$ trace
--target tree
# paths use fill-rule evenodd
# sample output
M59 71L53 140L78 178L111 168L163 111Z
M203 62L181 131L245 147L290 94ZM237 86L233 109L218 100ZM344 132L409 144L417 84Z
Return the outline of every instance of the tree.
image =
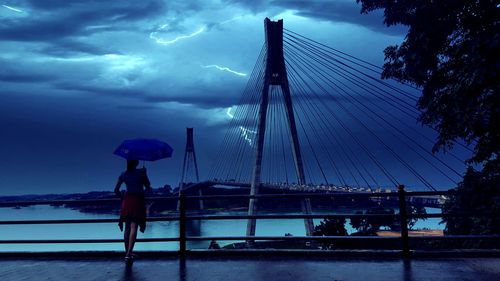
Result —
M421 111L420 121L436 129L438 133L438 139L433 150L452 148L454 141L461 139L474 147L474 152L468 164L476 163L482 170L476 170L470 166L457 190L457 195L450 198L444 207L444 211L453 212L481 211L494 214L489 218L445 218L447 234L475 234L500 233L498 219L500 212L498 200L500 191L500 100L499 74L500 66L499 53L500 31L500 8L495 0L441 0L437 1L423 0L356 0L362 4L361 12L366 13L378 9L384 9L384 23L389 26L399 24L408 26L408 32L404 40L400 45L390 46L385 49L385 61L382 77L411 83L422 88L422 95L417 105Z
M489 234L500 234L500 196L499 192L500 184L500 171L497 169L498 163L488 162L482 171L477 171L472 168L468 169L463 180L458 186L456 195L449 198L444 205L443 212L448 213L469 213L473 212L484 213L491 213L487 216L480 216L476 217L472 216L442 218L446 224L445 231L446 234L458 234L467 235L472 234L476 235Z
M381 0L356 0L362 4L361 12L366 13L378 9L384 9L385 24L389 26L399 24L408 26L409 30L404 40L400 45L390 46L385 49L385 61L382 77L411 83L422 88L422 95L418 102L418 106L421 111L420 121L436 129L439 135L433 151L451 148L455 140L460 139L474 146L474 154L470 161L482 164L491 160L499 158L500 144L500 98L499 75L500 10L497 6L497 1L489 0L401 0L397 1Z
M370 231L371 229L371 225L366 218L356 217L351 217L350 220L350 224L354 229L359 230L357 234L366 235L374 235L375 233ZM354 214L359 215L363 214L363 211L356 211Z
M416 204L411 202L407 202L406 207L408 216L409 215L423 215L427 214L427 212L424 206L419 204ZM409 230L413 230L415 225L416 225L417 221L422 220L427 220L427 218L421 218L411 217L407 219L408 224L408 228Z
M337 218L333 219L327 218L322 221L321 221L319 225L315 226L313 235L318 236L345 236L347 235L347 231L345 228L345 218Z
M398 231L401 229L399 218L395 217L351 217L350 222L351 226L358 231L357 235L376 235L376 233L382 226L389 227L391 230ZM382 206L371 208L366 211L365 214L395 215L395 210L392 208L386 208ZM426 211L424 207L415 205L408 202L407 207L407 214L413 215L420 214L426 214ZM416 223L420 219L412 218L408 220L408 228L412 229ZM358 211L354 214L363 214L363 211Z
M315 236L347 236L348 234L345 228L345 222L346 222L345 218L335 218L331 219L326 217L319 225L315 226L313 234ZM333 247L334 241L330 240L324 241L324 239L321 243L322 247L329 249Z

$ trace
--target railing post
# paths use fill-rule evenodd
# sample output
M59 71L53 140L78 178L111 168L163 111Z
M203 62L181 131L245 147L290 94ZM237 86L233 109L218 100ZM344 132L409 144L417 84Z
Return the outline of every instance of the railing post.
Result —
M182 258L184 256L186 252L186 199L184 193L180 191L179 194L179 252Z
M408 220L406 204L406 198L404 189L404 185L399 185L398 187L399 203L399 214L401 230L401 236L403 255L406 258L410 256L409 246L408 231L408 225L407 227Z

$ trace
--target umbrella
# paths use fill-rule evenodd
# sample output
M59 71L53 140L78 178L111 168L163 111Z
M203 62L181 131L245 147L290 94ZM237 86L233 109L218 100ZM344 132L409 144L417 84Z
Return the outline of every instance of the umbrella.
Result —
M120 146L114 151L114 154L122 157L128 160L137 160L154 161L165 158L171 157L173 150L171 146L164 142L154 139L132 139L130 140L124 140Z

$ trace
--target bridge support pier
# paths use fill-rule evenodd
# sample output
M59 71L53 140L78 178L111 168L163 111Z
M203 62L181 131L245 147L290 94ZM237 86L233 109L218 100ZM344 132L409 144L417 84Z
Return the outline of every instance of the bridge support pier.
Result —
M196 157L194 146L193 133L193 128L186 128L186 148L184 157L183 166L180 185L180 189L184 188L186 184L186 177L189 170L191 166L194 166L195 175L197 184L199 181L199 175ZM204 204L202 198L199 201L199 209L202 210L204 209ZM199 196L203 196L201 188L198 191Z
M297 182L301 185L305 184L305 177L301 153L296 126L295 119L285 64L283 49L283 19L273 22L266 17L265 22L266 41L267 53L263 87L259 111L257 134L256 135L255 160L251 182L251 188L250 195L257 195L261 182L261 172L263 148L269 98L269 88L272 86L279 86L283 94L283 97L290 134L292 150L297 178ZM256 219L248 219L246 236L255 236L256 224ZM248 215L256 215L258 198L251 198L249 201ZM314 226L312 219L308 218L304 219L306 234L309 236L313 234ZM304 198L301 202L302 210L304 214L311 214L311 206L309 198Z

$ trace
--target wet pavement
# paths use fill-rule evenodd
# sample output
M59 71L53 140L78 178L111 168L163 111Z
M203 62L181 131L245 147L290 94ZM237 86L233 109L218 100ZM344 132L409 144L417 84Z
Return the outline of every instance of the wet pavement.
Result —
M286 281L312 280L316 281L353 280L494 280L500 280L500 258L443 258L402 260L397 258L367 258L322 258L306 257L302 258L268 257L232 257L228 258L216 257L211 258L203 257L189 257L184 260L175 257L153 258L138 258L131 267L127 267L120 257L48 258L20 258L6 257L0 258L0 281L17 280L169 280L175 281L198 280L202 281L221 280L253 281L257 280Z

